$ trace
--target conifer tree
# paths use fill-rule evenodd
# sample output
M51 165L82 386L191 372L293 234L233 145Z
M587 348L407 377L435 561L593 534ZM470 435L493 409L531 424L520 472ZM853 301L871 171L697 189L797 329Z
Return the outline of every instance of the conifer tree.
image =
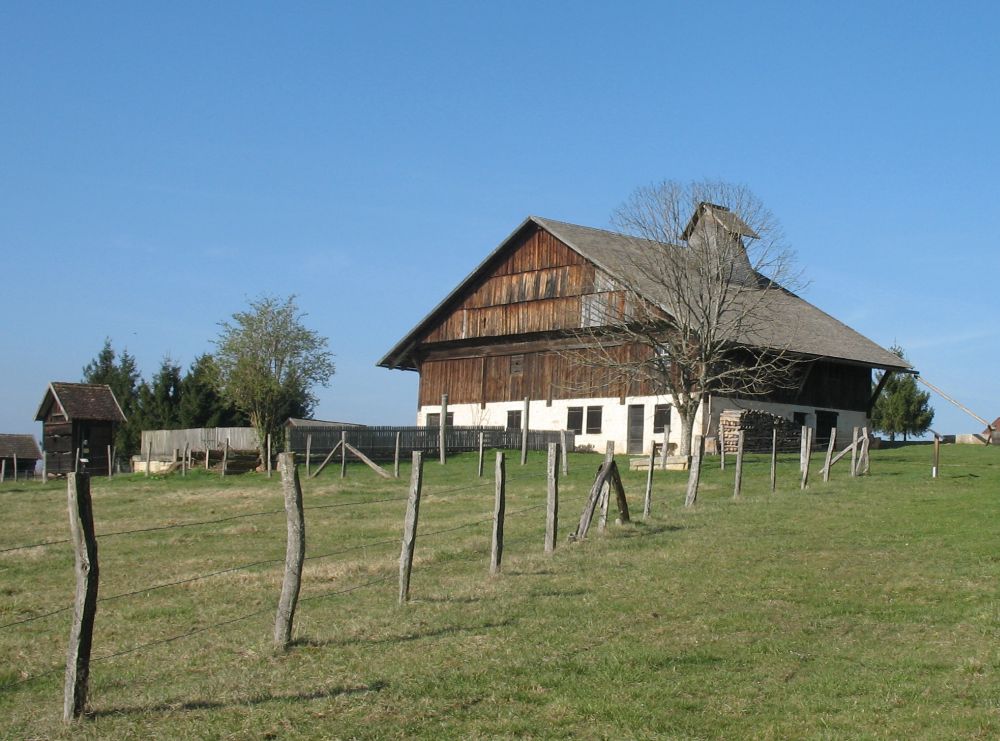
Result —
M921 435L929 429L934 417L934 410L929 404L930 393L920 391L912 374L893 373L887 381L872 411L872 422L873 428L888 435L891 442L895 441L896 435L902 435L905 442L908 437ZM901 358L905 358L903 348L894 345L890 350ZM883 376L879 375L876 379L876 385Z

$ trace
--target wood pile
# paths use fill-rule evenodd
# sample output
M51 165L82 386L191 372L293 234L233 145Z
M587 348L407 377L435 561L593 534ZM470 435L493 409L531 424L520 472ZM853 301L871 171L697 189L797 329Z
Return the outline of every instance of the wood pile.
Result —
M801 439L801 427L786 418L758 410L748 409L740 410L730 409L721 411L719 425L719 436L727 453L737 451L739 431L744 430L744 451L749 452L770 452L772 444L772 430L777 429L777 446L779 452L794 452L799 450Z

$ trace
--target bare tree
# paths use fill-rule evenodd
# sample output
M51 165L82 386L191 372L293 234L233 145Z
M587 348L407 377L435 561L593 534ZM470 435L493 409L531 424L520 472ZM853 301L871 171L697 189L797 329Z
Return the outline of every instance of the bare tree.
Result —
M801 282L793 270L794 260L775 218L747 188L719 182L675 183L670 181L638 188L614 214L612 221L623 237L610 241L604 267L610 275L603 292L586 298L593 304L583 312L588 349L577 353L577 362L604 366L610 383L636 383L672 400L682 422L680 454L689 454L696 413L709 394L758 396L795 382L797 360L787 349L785 338L790 335L775 324L777 314L787 323L789 311L780 312L791 297L787 287Z

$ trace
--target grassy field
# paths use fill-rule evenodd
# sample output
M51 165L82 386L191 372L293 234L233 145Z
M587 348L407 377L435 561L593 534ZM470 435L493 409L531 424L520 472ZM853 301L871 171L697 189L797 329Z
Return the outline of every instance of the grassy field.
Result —
M571 455L571 475L561 481L560 543L553 557L543 555L545 477L541 453L523 467L508 460L507 544L502 575L488 578L492 481L476 479L474 455L427 463L410 605L396 606L399 543L409 471L397 481L383 481L358 464L304 483L308 560L292 649L276 655L270 647L286 535L279 480L256 475L94 479L93 489L100 548L101 584L91 681L91 716L67 730L60 722L68 611L0 629L0 738L474 738L478 737L687 738L997 738L1000 723L1000 449L947 446L940 479L930 480L930 447L912 446L872 452L872 475L851 480L842 462L827 485L815 474L807 492L797 487L797 455L782 460L777 494L767 491L767 459L749 456L742 499L732 501L732 473L709 457L697 507L683 509L684 474L656 472L653 516L568 544L600 457ZM72 598L72 556L66 543L0 552L0 624L5 625L69 605ZM0 549L68 537L65 484L8 483L0 487ZM640 515L644 475L628 473L624 480L633 515ZM139 590L260 561L265 563L151 591ZM221 522L119 535L111 533L207 520Z

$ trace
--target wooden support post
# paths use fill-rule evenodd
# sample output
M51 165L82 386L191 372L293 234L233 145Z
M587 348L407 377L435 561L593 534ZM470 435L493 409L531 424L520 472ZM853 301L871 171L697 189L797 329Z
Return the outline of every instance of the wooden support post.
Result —
M495 473L495 502L491 548L490 575L496 575L500 573L503 551L503 538L505 507L505 455L503 451L498 451L496 456Z
M186 441L183 453L182 462L182 476L186 476L187 470L189 464L190 444Z
M311 474L311 457L312 435L307 433L306 444L305 466L307 479ZM397 449L397 478L398 476L398 447Z
M383 478L392 478L391 474L373 461L357 448L350 444L345 442L344 447Z
M586 537L588 531L603 488L611 473L610 466L602 465L599 470L591 489L581 515L577 529L570 537L571 540L580 540Z
M327 455L318 468L311 475L312 479L318 476L321 472L332 459L338 450L342 449L343 445L343 441L339 441Z
M696 503L700 479L700 475L705 443L703 435L697 435L695 441L694 449L695 451L690 466L689 476L685 499L685 507L691 507Z
M599 506L598 532L602 532L606 531L610 496L610 481L606 481L600 495Z
M528 437L529 427L529 419L530 401L529 397L525 397L523 401L521 440L521 457L520 462L523 467L527 462Z
M285 650L290 645L294 617L300 589L305 551L305 525L301 487L294 453L281 453L278 457L278 462L282 484L287 524L286 555L283 582L275 620L274 645L277 650Z
M414 555L422 483L423 455L421 451L412 451L412 459L411 478L404 527L400 560L399 585L399 593L398 598L399 604L403 604L409 600L409 587Z
M933 464L932 471L932 478L934 479L938 478L939 471L940 449L941 437L935 432L934 437Z
M809 428L804 425L801 427L800 448L800 473L804 472L806 466L807 452L807 441Z
M858 427L853 427L852 432L851 457L851 463L850 467L851 473L851 477L857 477L857 455L858 451L859 429Z
M823 469L823 482L829 482L832 465L833 451L834 453L836 442L836 435L837 431L835 427L832 427L830 433L830 437L827 452Z
M803 465L801 475L801 489L804 490L808 488L808 479L810 470L811 454L813 432L812 428L804 428L805 432L805 438L803 447L804 453Z
M870 457L869 453L870 445L870 438L868 428L864 427L862 431L863 438L861 444L861 449L858 463L859 465L859 475L868 475L870 471Z
M340 446L341 456L341 477L342 479L346 477L346 455L347 451L346 440L346 431L342 431L341 434Z
M266 434L266 457L265 461L266 469L267 478L272 478L272 460L271 456L272 444L271 433Z
M651 500L653 477L653 472L655 465L656 442L652 442L651 451L649 457L643 508L643 519L648 519L651 513Z
M204 467L207 472L210 468L210 449L208 444L206 440L205 459L205 463Z
M478 437L478 462L477 471L479 479L483 477L484 467L484 433L480 430Z
M775 427L772 431L772 447L770 465L770 489L772 493L776 491L776 478L777 456L777 428Z
M145 477L149 477L150 475L151 456L152 444L151 438L147 445L147 449L145 459ZM77 461L79 461L79 449L77 449Z
M401 431L396 431L395 435L394 454L394 478L399 478L400 462L401 438Z
M14 482L18 482L18 461L16 453L13 456L13 478Z
M447 416L448 394L442 394L441 401L441 406L439 432L439 448L440 462L443 466L446 462L447 450Z
M107 472L108 478L112 478L113 474L113 453L112 446L108 444L107 449Z
M43 451L42 456L42 483L47 483L47 451Z
M719 433L718 438L720 457L720 470L725 470L726 464L726 456L725 437L722 433L721 424Z
M567 434L567 430L560 430L560 444L561 458L562 474L565 476L569 474L568 467Z
M228 436L225 440L222 462L222 466L221 475L225 477L227 473L228 462L229 448L230 445Z
M667 470L667 458L669 454L669 437L670 433L669 412L668 413L668 419L665 423L663 433L663 445L661 453L661 470Z
M548 443L547 480L546 526L544 548L545 553L553 553L555 549L558 526L558 479L559 473L557 464L558 448L558 443Z
M76 586L74 607L65 674L63 720L68 723L82 715L86 707L88 694L90 659L98 594L99 572L97 542L95 534L89 475L74 473L68 477L68 503L71 537L74 549L75 561Z
M4 483L6 480L6 458L0 460L0 483Z
M734 481L734 489L733 498L738 499L741 495L744 455L744 438L745 432L741 429L738 434L736 466Z
M624 488L617 465L614 461L611 462L610 481L615 491L616 497L616 502L620 516L616 519L616 524L626 523L630 521L630 515Z

